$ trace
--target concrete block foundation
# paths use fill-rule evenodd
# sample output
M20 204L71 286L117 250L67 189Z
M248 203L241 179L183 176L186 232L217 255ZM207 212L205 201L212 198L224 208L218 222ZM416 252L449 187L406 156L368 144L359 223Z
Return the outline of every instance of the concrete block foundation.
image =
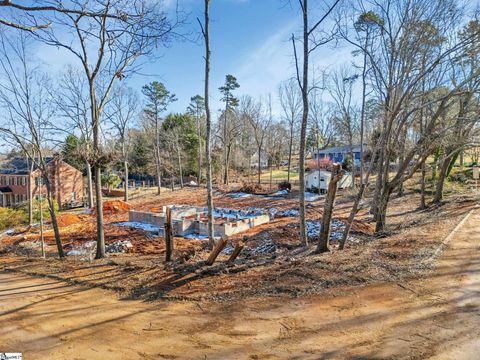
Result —
M214 230L215 236L230 236L247 231L252 228L270 222L270 216L265 212L257 209L247 210L221 209L214 209ZM170 205L172 216L172 224L174 236L183 236L195 234L206 236L208 235L207 220L207 209L188 206L184 206ZM164 230L166 206L164 206L161 213L137 211L133 210L129 211L129 221L136 222L147 223L158 227Z

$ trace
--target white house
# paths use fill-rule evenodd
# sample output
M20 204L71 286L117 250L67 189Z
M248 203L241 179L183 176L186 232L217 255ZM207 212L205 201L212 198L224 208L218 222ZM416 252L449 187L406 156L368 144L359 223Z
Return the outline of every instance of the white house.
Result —
M305 186L308 191L317 190L321 193L325 193L327 191L329 183L333 174L327 170L321 169L319 170L313 170L306 174L305 179ZM341 189L353 186L352 185L352 173L345 173L339 183L339 188Z
M263 169L267 168L269 166L268 159L269 161L268 155L266 152L262 151L261 153L260 162L260 167ZM251 169L252 168L258 168L258 151L251 157L250 162Z

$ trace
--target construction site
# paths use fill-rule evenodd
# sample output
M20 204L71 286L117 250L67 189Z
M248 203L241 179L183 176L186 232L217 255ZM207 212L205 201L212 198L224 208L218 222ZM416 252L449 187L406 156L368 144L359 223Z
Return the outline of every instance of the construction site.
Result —
M20 286L45 291L45 306L53 298L76 325L93 329L112 346L122 346L117 339L138 341L135 333L125 332L120 337L117 317L130 328L140 327L141 340L149 343L151 358L197 358L212 355L215 359L227 345L230 350L221 358L235 358L247 350L253 358L283 358L285 347L310 359L319 351L335 351L335 358L345 358L351 354L388 357L406 342L405 354L417 354L420 344L424 345L425 338L411 334L412 330L430 339L422 354L433 354L439 346L445 346L446 329L431 336L431 322L441 325L453 316L462 327L472 332L463 343L474 347L476 318L456 318L457 310L451 309L431 319L429 313L440 306L435 294L455 280L439 274L438 260L446 250L445 241L455 235L460 223L473 213L474 218L464 226L473 226L479 215L476 195L450 195L444 205L424 211L417 211L415 192L393 200L390 209L390 233L377 238L367 209L361 209L354 223L344 251L336 252L353 199L349 189L339 192L331 227L331 253L319 254L298 241L298 190L243 192L239 185L216 191L214 216L215 238L226 243L212 263L206 230L205 188L188 188L155 196L148 194L127 202L112 198L104 202L105 231L107 259L95 260L95 211L73 210L61 213L58 218L67 256L65 260L57 260L53 231L47 223L44 230L47 258L42 260L39 226L18 228L1 234L1 282L13 281ZM102 343L92 340L90 329L61 335L56 317L46 317L44 325L56 330L46 338L48 342L74 340L86 355L108 351ZM308 240L314 245L318 239L325 195L306 193ZM311 332L327 331L349 346L320 345L301 339ZM173 242L173 261L165 262L167 248L164 230L168 211L171 215ZM105 309L100 317L112 325L100 326L96 324L99 314L75 310L80 302ZM119 307L98 291L110 291L129 303ZM379 304L384 304L384 327L368 321L379 310ZM79 353L60 344L56 347L58 360ZM32 345L27 352L46 357L45 347ZM121 358L138 356L133 350L125 349ZM407 324L408 319L422 320L422 326ZM82 290L61 292L64 286ZM25 323L22 331L29 331L33 324ZM352 324L339 326L339 322L352 320ZM25 340L12 338L10 345ZM258 343L258 337L265 338L265 345ZM20 303L33 301L27 295ZM84 346L81 339L86 336L89 340ZM158 340L159 331L167 340ZM458 242L468 248L474 244ZM192 354L184 357L185 348ZM153 315L162 320L151 320ZM9 320L16 315L6 315Z
M118 200L107 200L104 205L107 260L95 260L95 267L91 266L95 253L95 211L74 210L60 214L58 219L67 257L66 261L58 262L52 228L47 224L44 233L46 244L47 261L39 259L41 248L39 226L19 228L2 235L1 245L5 268L15 269L18 262L23 272L53 274L63 279L75 278L77 283L114 289L127 298L178 298L193 299L206 298L217 299L242 297L249 293L294 294L317 292L333 286L383 281L419 274L429 270L437 246L459 218L475 205L474 199L466 197L433 210L435 222L432 222L431 212L413 211L415 194L392 202L390 210L392 231L388 236L380 238L373 236L374 228L367 209L361 210L353 223L345 253L316 254L296 239L299 227L297 200L298 192L243 193L233 187L215 196L214 229L215 239L225 239L225 245L212 268L204 265L209 255L204 188L189 188L173 192L166 192L158 197L140 197L128 203ZM335 250L343 233L352 198L347 189L338 198L331 226L330 245ZM324 197L310 193L307 198L307 232L310 243L315 244L319 235ZM165 263L165 216L167 207L171 212L173 243L173 262ZM240 246L241 250L233 263L228 261L233 251ZM245 287L253 275L256 285ZM26 264L20 259L26 255L30 260ZM346 260L352 256L356 258L355 264ZM410 232L414 223L417 236ZM100 265L103 275L96 275ZM399 241L404 245L400 248L396 245Z

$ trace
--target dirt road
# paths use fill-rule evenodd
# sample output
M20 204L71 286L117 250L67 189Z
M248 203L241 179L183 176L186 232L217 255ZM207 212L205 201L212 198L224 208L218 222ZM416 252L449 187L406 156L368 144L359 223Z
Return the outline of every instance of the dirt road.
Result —
M442 257L434 274L425 279L396 284L389 284L334 290L322 296L292 299L280 298L258 298L232 303L217 303L163 302L147 303L119 300L111 293L96 289L84 289L53 280L32 278L12 273L0 273L0 351L24 352L24 359L274 359L282 358L309 359L379 358L406 359L420 358L449 359L478 359L480 352L480 211L478 208L454 235Z

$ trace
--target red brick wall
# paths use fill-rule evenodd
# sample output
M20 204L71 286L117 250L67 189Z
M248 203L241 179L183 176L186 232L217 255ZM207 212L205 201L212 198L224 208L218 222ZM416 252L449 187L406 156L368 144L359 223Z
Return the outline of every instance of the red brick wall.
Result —
M72 199L72 193L76 192L76 202L81 202L83 195L83 176L82 172L62 161L56 160L51 162L49 165L54 173L54 182L53 191L60 206L71 203Z
M49 177L51 182L52 192L60 207L61 207L72 202L72 193L76 191L76 202L80 202L83 197L83 187L84 181L82 172L62 161L58 160L53 160L48 164L49 170ZM39 193L39 186L35 182L35 178L39 175L39 171L32 173L33 196L36 197ZM46 187L42 186L42 194L46 195Z

